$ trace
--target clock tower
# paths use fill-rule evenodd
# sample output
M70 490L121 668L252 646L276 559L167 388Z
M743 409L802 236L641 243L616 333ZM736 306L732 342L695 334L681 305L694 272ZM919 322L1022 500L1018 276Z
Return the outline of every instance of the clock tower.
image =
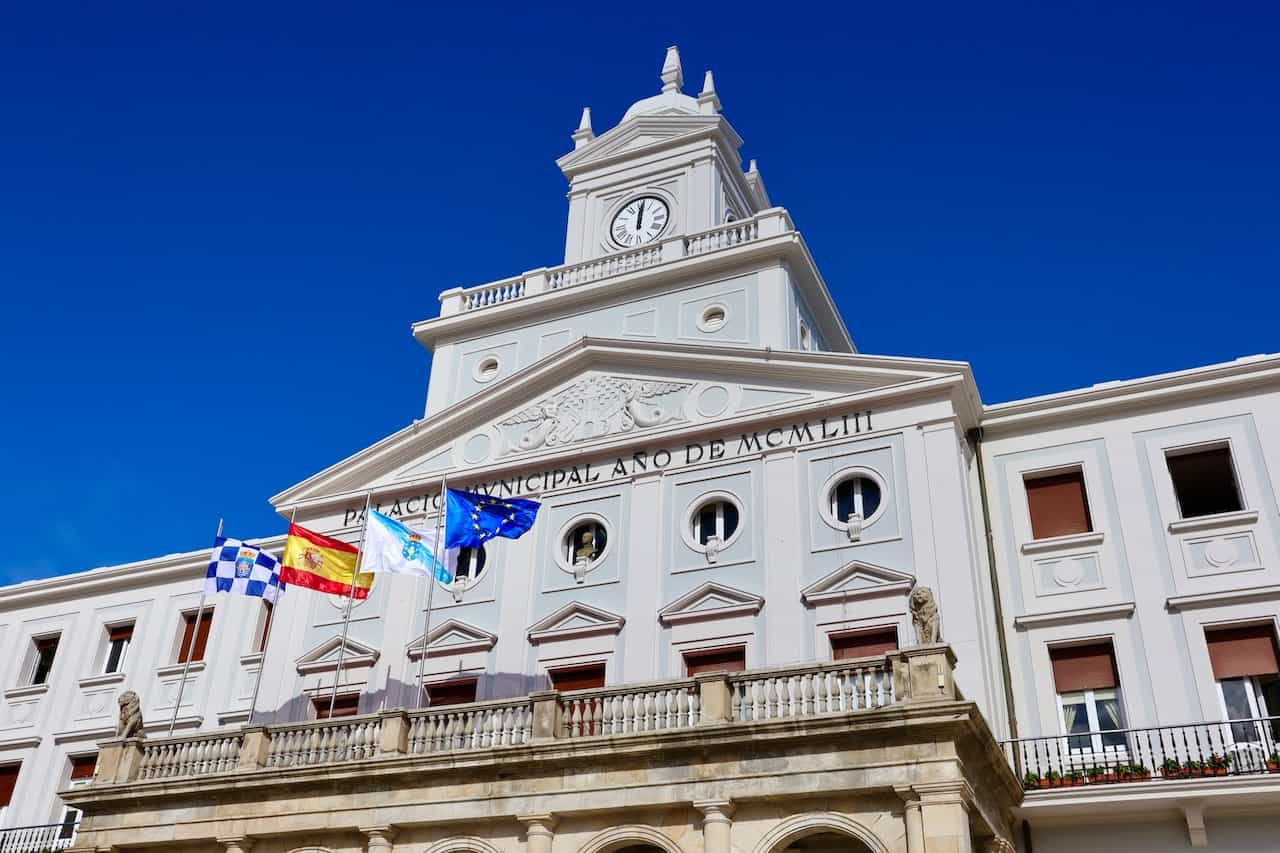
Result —
M575 263L639 247L658 240L703 231L726 222L748 217L771 206L755 163L744 173L739 152L742 140L722 114L711 71L706 72L701 92L696 98L683 92L683 73L678 48L668 48L660 76L661 92L632 104L616 127L597 137L592 129L590 108L584 108L579 128L572 134L575 150L556 161L570 183L565 263Z

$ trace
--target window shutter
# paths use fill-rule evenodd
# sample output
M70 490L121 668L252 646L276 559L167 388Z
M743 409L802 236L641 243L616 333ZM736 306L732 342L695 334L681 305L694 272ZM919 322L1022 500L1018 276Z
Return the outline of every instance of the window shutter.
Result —
M739 672L745 670L745 647L740 646L734 648L685 653L684 657L688 678L701 673L718 671Z
M1039 539L1090 532L1092 527L1084 485L1082 472L1078 470L1062 474L1025 480L1025 486L1032 527L1033 537Z
M1111 643L1097 644L1050 649L1050 653L1056 689L1060 695L1081 690L1118 687L1118 677Z
M86 756L78 756L70 758L71 764L71 771L70 780L73 781L88 779L92 779L96 770L97 754Z
M133 624L129 625L109 628L109 641L126 640L131 640L133 631Z
M427 685L427 695L431 706L451 705L475 702L477 693L477 679L468 679Z
M605 683L605 663L553 670L549 672L553 687L558 690L565 691L603 687Z
M203 661L205 658L205 654L211 626L213 614L212 611L205 611L201 616L199 625L196 630L195 648L193 658L194 661Z
M831 636L832 655L835 660L853 659L877 656L898 649L897 628L888 628Z
M21 764L14 764L0 767L0 809L9 804L17 782L21 766Z
M1277 652L1275 632L1272 626L1267 624L1207 630L1206 639L1215 680L1280 673L1280 656Z
M327 695L322 697L318 696L312 699L316 713L317 719L339 718L358 715L360 694L355 693L339 694L333 704L333 710L331 716L329 711L331 696Z

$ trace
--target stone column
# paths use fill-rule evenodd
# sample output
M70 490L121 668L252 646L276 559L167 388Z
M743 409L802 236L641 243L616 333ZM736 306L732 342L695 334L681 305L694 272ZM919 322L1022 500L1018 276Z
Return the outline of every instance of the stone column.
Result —
M390 825L360 826L359 831L367 837L366 849L367 853L390 853L393 849L393 842L397 832L397 827Z
M517 816L517 818L526 828L526 853L552 853L552 848L554 837L554 829L559 819L550 813Z
M219 844L223 845L225 853L249 853L254 845L254 840L244 835L232 836L219 837L216 839Z
M961 781L929 783L913 787L919 796L924 842L923 849L929 853L973 853L971 833L967 803L971 799L967 784Z
M694 801L692 806L703 814L704 853L732 853L731 835L732 823L731 819L734 809L732 801L727 799Z
M895 792L903 799L905 805L904 812L904 818L907 853L926 853L925 849L923 819L921 802L914 790L908 787L895 788Z

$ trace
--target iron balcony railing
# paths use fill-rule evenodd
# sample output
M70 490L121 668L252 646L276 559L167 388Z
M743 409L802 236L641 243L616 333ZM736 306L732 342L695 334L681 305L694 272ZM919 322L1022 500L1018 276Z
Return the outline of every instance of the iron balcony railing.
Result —
M10 828L0 830L0 853L44 853L44 851L61 851L70 848L74 841L78 824L78 819L61 823Z
M1083 732L1077 734L1017 739L1001 742L1006 755L1027 790L1158 780L1173 780L1280 772L1280 715L1242 720Z

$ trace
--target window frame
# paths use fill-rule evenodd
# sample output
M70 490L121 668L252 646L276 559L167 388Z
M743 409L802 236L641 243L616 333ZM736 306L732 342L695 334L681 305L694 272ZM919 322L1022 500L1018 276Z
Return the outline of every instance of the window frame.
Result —
M359 708L362 693L357 691L339 692L334 701L331 693L326 691L324 695L312 695L311 702L316 721L323 721L361 715ZM333 706L334 714L329 717L328 710L330 701L334 702Z
M187 641L187 620L191 618L193 627L190 639L191 647L188 652L192 666L206 662L209 642L212 636L213 620L216 608L212 605L206 604L204 608L183 608L179 612L176 634L174 666L188 663L183 654ZM208 627L203 648L199 642L200 626L207 618ZM201 653L198 658L193 655L197 648Z
M101 674L105 675L116 674L124 674L127 661L129 649L133 642L133 637L137 625L133 619L104 625L104 629L106 633L106 643L101 670ZM127 628L130 634L122 640L122 645L119 656L112 669L112 656L117 640L112 639L112 633Z
M591 523L597 524L604 530L605 546L597 552L596 557L584 565L582 575L584 580L586 575L602 565L612 552L615 541L614 532L606 519L594 511L575 515L562 525L556 538L554 556L558 567L567 574L578 576L572 555L573 549L571 534L579 527Z
M54 667L58 658L58 652L61 646L62 631L58 630L36 634L31 637L31 652L30 663L25 667L24 686L48 686L54 673ZM37 674L40 670L42 659L42 644L53 641L52 651L45 671L42 678L37 681Z
M715 490L700 494L689 503L681 530L681 538L686 546L697 553L706 553L707 545L700 541L698 527L702 510L712 503L732 505L738 516L737 524L732 534L727 537L721 536L719 550L723 551L738 541L745 528L745 512L743 502L733 493L722 490ZM724 528L723 511L717 510L717 529L722 532Z
M1089 485L1083 462L1050 468L1023 472L1021 478L1031 542L1044 542L1067 537L1083 537L1096 534L1098 530L1090 497ZM1085 520L1087 526L1087 530L1043 536L1037 534L1035 521L1036 516L1032 509L1032 498L1029 486L1036 482L1066 477L1071 475L1078 476Z
M1191 521L1211 518L1249 510L1249 505L1237 462L1237 452L1230 438L1221 438L1185 445L1161 448L1161 454L1173 499L1173 508L1176 513L1178 521ZM1208 453L1216 451L1225 451L1229 471L1237 505L1236 509L1220 510L1214 512L1191 515L1186 514L1173 469L1169 464L1172 459Z

